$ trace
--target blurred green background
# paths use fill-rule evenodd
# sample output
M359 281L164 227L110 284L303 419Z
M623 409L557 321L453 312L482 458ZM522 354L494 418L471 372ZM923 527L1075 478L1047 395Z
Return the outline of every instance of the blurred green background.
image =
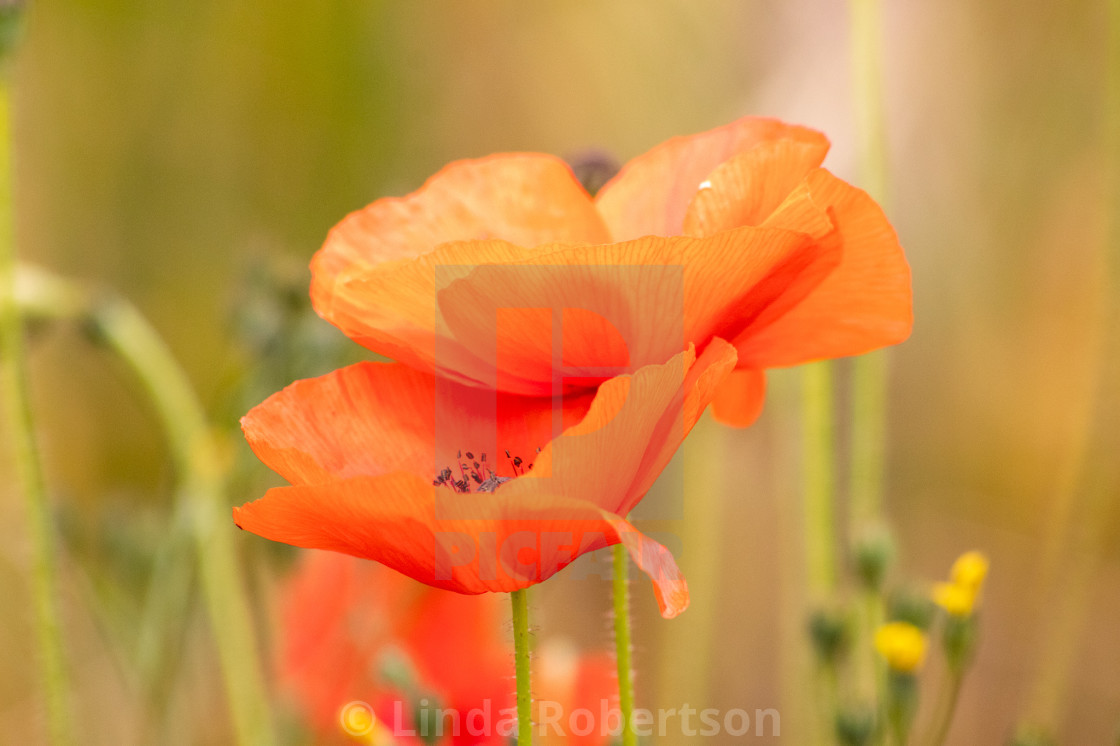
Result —
M858 184L847 14L843 4L804 0L515 3L267 2L57 0L33 3L14 70L18 237L21 256L68 276L108 286L135 302L164 336L222 427L295 375L311 375L363 354L330 327L290 311L307 286L306 264L334 222L377 197L411 191L448 160L513 149L569 154L594 146L628 159L670 136L708 129L748 113L773 116L819 128L834 142L826 167ZM1046 718L1067 744L1106 743L1120 725L1120 517L1116 491L1094 500L1070 474L1087 451L1102 489L1115 483L1118 423L1084 442L1099 408L1091 383L1101 341L1111 332L1100 320L1107 219L1104 185L1120 164L1107 162L1104 125L1107 46L1104 2L885 2L885 84L890 173L886 205L913 266L916 326L912 339L892 352L889 507L900 541L899 582L942 578L957 553L979 547L993 558L980 655L949 743L1001 743L1023 718ZM683 518L661 526L682 536L681 565L693 589L693 608L680 620L661 622L645 586L636 595L640 705L781 708L785 741L797 743L804 713L791 672L804 665L796 468L796 373L780 372L762 422L747 432L731 432L703 422L668 479L687 478ZM32 337L32 381L48 475L66 541L61 567L68 646L84 743L131 743L140 717L120 639L144 586L144 568L167 523L171 477L156 420L120 368L73 333L51 331ZM8 479L1 486L0 573L9 597L0 628L0 741L31 744L43 738L31 644L25 518ZM170 743L225 743L230 737L204 614L192 614L168 688ZM587 647L604 645L605 587L562 576L537 591L539 636L571 635ZM240 533L260 608L289 555ZM269 479L260 468L241 480L236 503L258 496ZM303 357L274 347L295 327Z

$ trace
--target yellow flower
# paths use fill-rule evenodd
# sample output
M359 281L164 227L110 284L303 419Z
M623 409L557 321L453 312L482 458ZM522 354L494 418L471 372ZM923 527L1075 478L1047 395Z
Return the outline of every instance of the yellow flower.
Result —
M892 622L880 626L875 635L875 646L892 670L905 673L912 673L921 667L924 661L927 649L927 640L920 628L905 622Z
M936 583L933 588L932 595L932 600L949 614L961 617L969 616L973 611L977 596L976 592L965 586L954 583Z
M932 600L952 616L965 617L973 613L985 578L989 568L989 561L985 555L977 551L971 551L963 554L955 561L950 571L950 582L935 584L932 593Z
M989 560L983 553L974 550L962 554L954 563L950 572L950 579L953 584L972 590L974 594L978 593L989 569Z

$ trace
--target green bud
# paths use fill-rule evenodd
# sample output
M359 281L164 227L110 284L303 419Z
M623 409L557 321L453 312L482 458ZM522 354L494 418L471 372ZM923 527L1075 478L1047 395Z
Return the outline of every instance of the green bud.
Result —
M877 721L875 709L869 706L846 706L838 712L836 720L836 736L840 746L865 746L871 743L876 733Z
M929 629L935 617L936 609L934 604L925 593L918 593L911 590L900 590L893 593L888 602L888 620L906 622L924 630Z
M895 545L890 531L884 526L875 526L867 529L856 540L853 549L853 556L856 573L862 585L869 590L880 591L895 556Z
M25 3L20 0L0 0L0 61L5 60L17 45L22 34L24 10Z
M812 613L809 620L809 633L819 661L823 663L834 664L845 654L850 644L851 635L846 615L837 609L822 610Z

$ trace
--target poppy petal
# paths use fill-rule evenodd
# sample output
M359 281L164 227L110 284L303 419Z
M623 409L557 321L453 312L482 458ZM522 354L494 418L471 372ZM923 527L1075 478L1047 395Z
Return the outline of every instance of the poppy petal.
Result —
M437 336L437 314L436 292L466 275L477 265L517 263L532 258L534 251L503 241L447 242L433 251L411 260L400 260L382 263L354 263L328 281L317 282L313 260L312 302L317 312L353 340L373 351L413 367L437 372L453 380L473 382L469 375L461 372L480 368L480 362L469 348Z
M421 582L462 593L505 592L524 588L547 579L586 552L623 542L638 566L652 578L663 616L675 616L688 605L687 585L668 550L639 533L627 521L588 502L538 493L514 498L506 491L453 496L461 502L471 500L475 518L438 518L445 495L413 474L397 473L375 477L358 477L333 483L274 488L262 498L232 510L236 525L268 539L306 548L326 549L378 561Z
M529 259L498 265L477 266L439 292L442 359L455 360L458 372L482 385L529 395L552 395L555 374L578 384L597 383L610 376L667 360L691 342L703 346L714 336L734 339L747 325L779 315L802 299L837 264L836 246L812 240L809 234L782 229L746 227L704 238L650 236L613 245L561 246L541 251ZM470 247L450 243L440 251L475 251L486 257L513 254L516 248L493 241ZM820 210L804 229L825 233L832 228L827 215ZM563 371L556 364L556 343L561 342ZM378 287L388 293L391 280L378 277ZM394 272L420 272L417 268L400 266ZM519 308L539 312L510 315Z
M712 416L723 424L735 427L746 427L754 423L762 412L765 397L766 383L765 373L761 370L740 368L734 371L722 381L711 403Z
M606 228L592 201L563 160L547 154L517 154L498 154L483 158L452 162L429 179L419 190L403 198L382 198L344 218L330 233L321 251L316 256L312 266L321 275L317 280L326 282L356 266L419 257L447 241L498 238L526 247L552 242L601 242L607 240Z
M366 362L343 368L318 378L295 382L251 410L241 421L246 438L260 460L293 484L317 484L360 475L376 475L401 470L434 477L445 467L453 467L454 478L469 477L471 466L485 453L489 455L486 468L506 477L513 475L507 460L498 456L506 450L527 459L565 427L580 421L590 406L594 392L568 395L556 409L551 399L529 398L460 385L397 364ZM459 472L460 452L473 452L464 475Z
M806 178L805 185L812 203L827 211L835 226L834 239L840 243L840 264L802 300L778 318L764 325L752 325L735 339L741 367L760 368L795 365L813 360L860 354L902 341L909 336L912 325L912 298L909 268L894 230L878 205L864 192L838 179L824 169L817 169ZM776 224L785 219L781 207L772 218Z
M538 154L500 154L476 160L459 161L446 166L416 192L404 198L385 198L349 215L334 228L312 260L311 301L318 314L363 345L401 361L430 358L433 305L431 293L423 294L426 286L395 288L398 302L383 312L378 300L350 290L349 281L384 263L421 259L443 242L498 238L520 246L530 247L551 242L605 242L609 234L591 199L564 162L553 156Z
M533 471L525 478L508 483L499 492L528 501L532 493L544 491L554 494L578 497L613 513L625 515L640 501L672 457L716 391L719 382L735 367L736 355L733 346L717 338L696 361L691 351L677 355L665 365L644 367L634 374L612 378L601 385L586 416L579 424L565 430L563 435L545 446L534 463Z
M628 521L603 513L615 530L619 541L625 546L634 562L652 581L655 595L662 616L667 619L675 618L688 607L690 599L687 583L670 551L665 547L637 530Z
M684 221L683 232L689 235L707 235L745 225L764 225L767 219L797 187L806 175L822 163L828 149L828 143L822 139L818 141L783 139L763 143L726 161L714 170L690 203Z
M615 242L647 235L672 235L681 234L689 204L702 184L721 163L758 145L781 139L791 139L827 149L828 141L821 133L804 127L789 125L773 119L746 117L722 127L689 136L672 138L629 162L597 195L596 202Z

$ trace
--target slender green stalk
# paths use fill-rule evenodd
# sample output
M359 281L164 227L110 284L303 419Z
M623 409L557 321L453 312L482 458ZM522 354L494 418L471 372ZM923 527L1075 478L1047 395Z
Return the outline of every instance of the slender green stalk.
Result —
M882 20L881 0L849 0L854 100L860 161L860 180L867 192L881 204L886 195L886 127L884 109L883 83Z
M29 316L82 320L95 338L128 365L151 400L167 440L179 481L178 498L168 546L178 545L184 535L192 542L239 744L265 745L275 741L261 670L257 646L234 551L232 522L228 514L220 447L188 379L159 335L133 306L121 298L104 297L96 301L76 285L40 271L20 269L20 304ZM173 562L159 565L168 575L152 583L181 589L185 583ZM168 601L171 608L181 607L181 599ZM141 632L141 646L150 644Z
M851 388L852 411L851 434L851 461L849 474L850 528L854 533L882 523L886 430L886 401L888 366L886 353L878 352L861 356L853 361ZM886 127L882 85L883 71L881 0L850 0L852 63L854 78L854 107L857 125L860 181L871 196L885 206L887 187Z
M622 720L622 746L637 746L637 736L633 726L634 694L632 656L632 644L629 593L629 553L622 544L617 544L612 548L613 556L613 603L617 674L619 686L619 703Z
M849 504L850 525L853 532L882 523L885 464L886 418L886 397L888 373L888 357L885 351L864 354L852 361L851 380L851 450L849 480Z
M942 702L939 707L937 718L931 730L931 737L928 746L942 746L946 739L955 714L963 681L963 670L951 670L946 679L946 687L944 691Z
M185 500L193 519L191 529L203 589L218 650L238 741L243 744L265 744L275 742L250 613L238 569L240 565L234 549L232 522L229 517L219 447L189 381L162 340L134 307L120 299L100 304L94 309L91 322L97 336L129 365L153 401L175 460Z
M17 483L24 494L33 560L32 589L40 673L44 687L50 741L54 744L71 743L74 739L69 698L69 682L63 652L55 561L55 537L42 468L34 433L34 425L28 393L26 364L20 317L15 295L15 250L14 246L10 88L6 78L0 71L0 357L3 363L0 384L3 410L7 413L9 438L13 449Z
M832 365L827 361L804 366L802 374L803 414L803 502L808 583L811 602L818 603L828 598L835 589L837 583L833 460L834 438Z
M515 648L516 699L518 718L518 736L517 743L521 746L528 746L533 740L531 705L532 701L531 690L531 678L530 635L529 631L527 590L523 589L511 593L512 617Z
M837 587L833 451L834 446L833 389L832 362L824 361L804 366L802 370L802 501L808 599L816 608L829 601ZM824 734L831 734L838 694L837 679L829 665L818 660L817 674L819 725Z
M888 355L880 350L854 359L851 371L851 416L849 482L849 529L853 539L861 532L883 525L886 430L886 405L888 382ZM883 88L882 0L849 0L854 100L861 184L884 208L887 195L887 168L886 123ZM864 605L865 612L855 632L858 647L865 654L856 656L855 667L856 689L862 696L882 695L887 671L871 643L874 632L884 620L884 607L880 593L868 590Z
M909 673L890 672L889 681L885 695L887 702L886 711L890 731L897 746L905 746L909 745L911 728L918 705L918 687L917 678Z

